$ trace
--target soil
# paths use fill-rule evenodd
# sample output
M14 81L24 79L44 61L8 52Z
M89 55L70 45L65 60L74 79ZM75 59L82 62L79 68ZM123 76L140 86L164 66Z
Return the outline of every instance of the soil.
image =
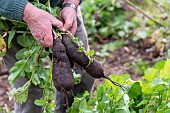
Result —
M165 48L158 50L158 49L155 44L151 44L148 40L142 41L144 40L140 40L136 42L131 41L130 43L129 43L120 48L119 48L114 51L108 51L110 55L108 56L110 57L106 57L106 61L104 64L105 74L108 75L114 74L119 75L125 74L130 74L132 79L135 80L136 80L140 79L143 74L137 69L144 65L137 65L137 62L144 64L146 63L146 67L148 66L152 66L155 62L160 60L165 59L166 55L165 54L166 48ZM7 95L10 89L10 86L7 80L8 75L5 75L1 76L0 74L0 107L2 107L6 110L9 110L13 109L13 101L9 101L8 96L9 95ZM102 84L104 81L103 79L96 79L93 90L92 89L93 94L98 85ZM5 70L7 68L1 66L0 65L1 69ZM101 48L96 48L98 49L94 51L99 51L100 49Z
M108 51L110 55L108 56L110 57L106 57L106 61L104 64L105 74L109 76L109 75L114 74L119 75L119 76L123 74L130 74L132 80L139 80L144 74L144 72L143 71L148 67L154 66L155 62L166 59L167 57L166 52L169 47L169 45L165 45L161 48L158 48L156 44L155 43L151 43L149 39L147 40L140 40L136 42L132 41L122 47L117 49L114 51ZM104 83L104 79L102 78L100 79L96 79L92 93L94 93L98 85ZM100 51L101 48L99 48L94 52L99 51ZM111 41L107 41L105 42L109 42ZM101 44L100 42L99 45Z
M7 112L14 108L13 105L13 100L9 100L8 93L9 92L11 88L7 80L8 75L0 75L0 107L4 107L2 108L5 109ZM6 74L7 70L4 64L3 65L1 61L0 69L0 73L2 74Z
M128 44L118 49L115 51L109 53L113 56L105 58L108 59L104 65L104 66L106 70L106 74L108 75L113 74L119 75L126 74L130 74L132 79L135 80L137 80L144 74L137 68L141 68L141 66L145 66L144 68L149 66L153 66L154 65L156 61L160 61L161 60L166 59L165 51L168 50L165 48L161 49L163 48L158 49L155 44L150 44L149 40L140 40L136 42L132 41Z

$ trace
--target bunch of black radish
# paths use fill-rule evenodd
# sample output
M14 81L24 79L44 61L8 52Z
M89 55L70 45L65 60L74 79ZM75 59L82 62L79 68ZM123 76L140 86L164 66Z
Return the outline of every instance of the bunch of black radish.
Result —
M58 38L54 39L53 50L53 67L52 76L55 87L58 91L63 92L71 91L73 89L74 85L74 80L72 71L71 66L70 60L84 68L88 74L95 78L105 78L109 80L115 85L121 87L123 90L124 88L124 87L118 83L113 81L107 76L104 74L104 70L102 64L98 61L95 58L89 65L90 60L86 55L84 51L83 52L79 52L78 50L79 48L77 44L73 42L70 34L63 34L62 36L62 40L61 40Z

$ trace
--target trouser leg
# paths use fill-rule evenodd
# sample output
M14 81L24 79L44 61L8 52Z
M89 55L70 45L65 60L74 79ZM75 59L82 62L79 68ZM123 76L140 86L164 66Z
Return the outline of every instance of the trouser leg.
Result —
M21 104L20 104L15 101L14 104L15 113L41 113L42 111L42 107L37 106L34 104L34 100L36 99L40 99L42 94L42 89L39 88L33 85L31 85L29 89L28 98L28 99L25 103ZM12 49L7 50L6 56L2 58L4 59L2 60L4 60L6 64L8 69L10 69L14 64L17 60L15 57L16 52L18 52L22 47L17 44L16 38L14 38L12 44L13 44L11 48ZM22 77L18 79L15 83L13 87L18 88L18 87L22 87L28 80L28 78L26 77ZM7 38L5 38L6 43L7 42Z
M85 70L83 70L80 66L76 65L74 68L75 72L81 74L81 83L77 85L74 86L74 88L73 92L75 96L77 93L81 93L86 90L90 92L90 91L92 87L94 82L94 78L93 78L88 74L87 74ZM80 9L78 9L77 15L78 19L77 20L77 24L78 28L77 29L76 36L78 36L80 40L84 43L85 49L87 50L89 49L88 45L88 41L86 31L84 26L82 17ZM55 112L58 113L65 113L67 107L65 106L66 102L65 95L62 93L58 91L56 91L56 99L55 104L56 102ZM73 95L69 94L67 95L68 99L68 103L70 107L71 105L74 100L74 99Z
M37 86L31 85L29 88L28 94L28 98L26 102L22 104L20 104L15 101L14 103L14 107L15 113L42 113L42 107L38 106L37 107L34 103L34 100L39 99L42 97L42 89L41 89ZM29 79L25 77L22 77L18 79L15 84L14 87L17 87L15 88L23 86Z

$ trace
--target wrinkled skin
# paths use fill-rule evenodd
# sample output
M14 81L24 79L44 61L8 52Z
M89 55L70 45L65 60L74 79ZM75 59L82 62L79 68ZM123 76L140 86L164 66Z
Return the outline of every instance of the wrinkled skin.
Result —
M77 16L75 15L77 15L75 10L73 8L67 7L65 8L60 11L59 18L63 23L64 24L64 28L68 31L69 31L74 35L76 33L77 27Z
M27 24L33 36L42 46L51 47L52 47L53 43L53 41L52 26L53 26L57 28L59 28L64 31L63 24L63 23L47 12L36 7L30 3L27 3L27 4L24 10L23 19Z

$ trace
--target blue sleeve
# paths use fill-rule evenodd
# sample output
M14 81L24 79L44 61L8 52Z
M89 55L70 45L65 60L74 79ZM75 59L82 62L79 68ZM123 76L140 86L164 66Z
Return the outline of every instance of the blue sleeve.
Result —
M10 19L19 20L17 21L22 21L24 9L28 1L29 0L0 0L0 15Z

